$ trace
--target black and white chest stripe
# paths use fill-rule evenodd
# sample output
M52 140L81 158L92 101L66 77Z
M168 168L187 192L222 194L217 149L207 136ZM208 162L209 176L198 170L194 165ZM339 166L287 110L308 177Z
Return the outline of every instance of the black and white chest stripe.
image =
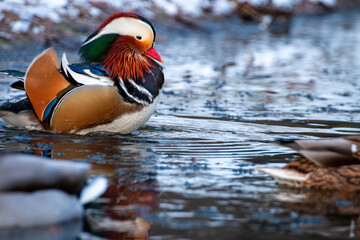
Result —
M162 71L162 67L152 60L150 58L149 60L151 64L150 67L150 71L144 73L143 79L138 80L136 81L132 79L125 79L127 80L120 79L115 81L115 85L117 86L119 93L127 103L133 103L143 105L148 105L153 103L155 99L159 94L163 86L164 82L164 76Z
M161 66L150 59L151 64L150 71L145 73L143 79L136 81L132 79L116 79L114 80L109 77L108 74L102 65L97 64L95 65L90 63L74 64L69 65L69 64L64 53L61 64L61 71L66 79L71 83L83 85L91 85L116 86L119 93L123 98L125 102L142 105L146 106L152 104L154 100L159 94L164 82L164 78Z
M152 103L154 99L154 96L144 87L138 84L132 79L127 80L119 79L120 80L116 81L116 85L118 89L119 94L123 97L124 101L128 102L129 103L134 103L142 105L148 105Z

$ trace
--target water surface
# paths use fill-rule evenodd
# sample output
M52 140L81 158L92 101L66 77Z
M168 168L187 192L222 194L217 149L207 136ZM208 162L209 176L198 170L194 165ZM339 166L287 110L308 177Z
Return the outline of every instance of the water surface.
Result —
M341 192L301 191L280 186L266 174L255 171L257 166L281 166L298 155L294 151L278 145L274 141L280 138L310 138L340 136L360 133L360 84L360 15L346 13L320 17L294 17L289 34L274 34L260 30L255 24L245 25L237 21L209 25L208 30L184 29L171 30L160 26L158 32L161 37L156 48L165 61L164 68L166 79L165 87L155 114L143 127L129 135L108 134L76 135L56 135L39 132L25 132L10 128L1 119L0 124L0 151L8 151L32 153L58 159L89 162L93 164L92 175L107 175L111 183L106 195L91 206L87 213L87 219L99 219L133 227L95 228L90 223L84 226L83 238L89 233L109 238L126 239L235 239L308 239L360 237L359 226L359 195ZM34 44L0 51L0 69L8 68L24 70L35 56L45 48ZM9 88L12 78L1 75L0 90L2 99L22 98L22 93ZM58 52L66 51L70 59L77 60L74 51L57 47Z

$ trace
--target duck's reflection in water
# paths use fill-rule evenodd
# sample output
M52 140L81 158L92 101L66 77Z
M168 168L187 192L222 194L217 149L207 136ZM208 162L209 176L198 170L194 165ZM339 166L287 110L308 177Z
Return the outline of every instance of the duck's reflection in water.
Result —
M280 186L277 191L270 193L266 193L260 197L269 203L267 208L260 207L255 211L249 224L245 224L249 229L267 232L271 229L280 232L290 231L294 234L299 236L314 235L326 237L341 238L343 236L360 237L360 195L358 192L340 191L329 191L314 189L297 189Z

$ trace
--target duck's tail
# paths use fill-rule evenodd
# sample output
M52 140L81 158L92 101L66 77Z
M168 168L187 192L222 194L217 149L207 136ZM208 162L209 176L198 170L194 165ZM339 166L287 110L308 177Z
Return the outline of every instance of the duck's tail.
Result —
M0 73L5 75L14 77L18 79L19 80L15 82L10 85L13 88L20 90L25 90L24 86L25 72L23 72L16 70L1 70Z
M1 70L0 72L3 74L10 76L16 77L17 78L21 80L24 80L25 74L25 72L23 72L16 70Z
M42 126L35 114L32 106L27 98L22 100L14 102L10 101L5 102L0 105L0 117L5 121L16 128L32 130L43 130Z

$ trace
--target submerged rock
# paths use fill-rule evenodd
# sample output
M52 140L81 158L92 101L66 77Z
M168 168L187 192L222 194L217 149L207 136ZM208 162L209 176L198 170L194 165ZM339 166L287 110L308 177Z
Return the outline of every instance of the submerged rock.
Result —
M83 213L83 207L76 197L60 190L54 189L50 189L46 190L41 190L30 193L24 192L0 192L0 228L6 228L43 226L56 224L81 218Z
M80 163L65 161L60 161L46 160L43 158L35 156L22 154L4 154L0 156L0 192L9 191L31 191L43 189L59 189L71 194L77 194L85 184L90 165L86 163Z
M45 159L37 156L22 154L2 154L0 157L0 234L11 235L12 229L19 228L41 227L48 226L75 220L80 220L83 215L83 205L95 199L105 191L108 182L102 178L89 181L89 184L85 185L90 168L90 164L66 161L58 161Z

